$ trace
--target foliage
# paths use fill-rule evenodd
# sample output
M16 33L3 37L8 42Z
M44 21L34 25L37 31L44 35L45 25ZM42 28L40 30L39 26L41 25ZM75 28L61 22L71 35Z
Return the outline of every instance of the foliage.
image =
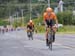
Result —
M9 22L5 21L4 21L0 19L0 26L5 25L9 25Z
M22 22L20 21L14 21L13 26L13 27L17 28L15 27L22 26Z
M61 12L57 13L57 16L59 23L66 25L72 25L73 20L72 19L72 12L70 11L63 11L65 12Z
M58 29L58 32L75 32L75 26L71 25L72 26L68 25L65 25L65 26Z
M22 15L21 15L21 9L24 9L24 15L23 15L25 17L25 20L24 21L26 24L29 20L30 19L30 10L29 10L30 8L29 7L31 6L29 4L30 3L30 0L0 0L0 18L5 18L5 17L9 17L9 14L10 16L14 16L15 15L16 16L16 12L18 12L18 16L21 17ZM37 14L39 14L41 16L39 19L34 19L35 22L38 26L40 22L42 24L43 23L43 19L41 14L43 12L44 8L46 8L48 6L42 5L42 3L44 4L47 4L47 0L44 0L45 2L38 2L38 0L32 0L32 12L31 13L32 15L31 16L32 16L32 20L33 18L37 18ZM64 25L68 25L68 24L70 25L71 24L75 25L75 19L72 19L72 13L70 11L64 12L63 13L58 13L57 16L59 20L59 23L65 24ZM59 0L52 0L50 1L51 2L51 4L53 3L53 4L56 4L57 3L57 1L59 1ZM16 22L13 25L15 25L18 26L22 24L20 22ZM74 1L74 0L63 0L64 2L67 3L67 1ZM72 7L72 5L69 6L70 9ZM36 5L36 4L39 4L39 5ZM51 6L53 8L52 4ZM57 5L54 5L54 6L57 6ZM2 6L1 4L3 4ZM18 4L16 5L16 4ZM40 1L41 1L41 0ZM45 3L46 2L46 3ZM34 5L35 4L35 5ZM41 5L40 4L41 4ZM67 7L67 6L66 6ZM36 16L36 17L35 16ZM18 24L18 25L17 24Z
M15 14L16 12L19 12L20 16L22 15L20 13L21 13L21 9L25 9L28 10L28 11L24 11L24 16L25 16L25 13L29 15L29 7L30 5L29 4L30 3L30 0L0 0L0 17L4 18L3 17L8 17L9 16L9 13L11 15ZM39 14L42 13L43 11L42 11L44 9L45 5L42 5L42 4L46 4L47 5L47 0L31 0L31 3L32 3L32 9L36 13L37 11ZM51 2L51 7L54 8L54 6L57 6L56 3L58 4L58 2L59 0L51 0L50 2ZM73 2L74 0L63 0L65 4L69 1L72 1ZM74 7L74 4L71 5L71 4L70 5L71 7ZM41 1L44 1L44 2L41 2ZM36 5L36 4L39 4L39 5ZM69 7L65 5L66 7ZM32 13L34 15L34 13ZM54 3L52 4L52 3ZM33 7L35 7L33 8ZM35 15L36 16L36 14ZM40 2L39 2L40 1ZM54 4L54 5L53 4ZM72 5L73 5L73 6ZM27 12L27 13L26 12ZM33 17L32 17L33 18Z

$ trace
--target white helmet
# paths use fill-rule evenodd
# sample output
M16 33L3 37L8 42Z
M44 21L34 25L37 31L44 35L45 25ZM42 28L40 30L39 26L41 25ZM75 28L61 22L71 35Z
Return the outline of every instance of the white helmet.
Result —
M28 22L32 23L34 21L31 20Z

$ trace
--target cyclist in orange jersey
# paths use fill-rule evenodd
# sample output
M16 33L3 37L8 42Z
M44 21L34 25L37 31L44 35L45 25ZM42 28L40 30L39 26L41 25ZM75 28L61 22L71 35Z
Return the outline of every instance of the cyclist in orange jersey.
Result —
M48 46L48 28L51 27L52 27L52 28L54 32L53 39L53 43L55 40L55 33L57 29L58 25L58 21L57 17L53 11L53 9L49 7L46 9L46 13L45 11L43 15L44 21L44 23L46 27L46 43ZM55 24L56 22L56 26Z

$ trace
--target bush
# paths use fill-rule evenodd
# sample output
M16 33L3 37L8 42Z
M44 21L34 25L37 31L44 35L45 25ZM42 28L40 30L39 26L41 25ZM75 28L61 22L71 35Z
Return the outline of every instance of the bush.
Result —
M45 33L45 27L43 26L38 26L34 27L37 28L37 32L43 33L44 31Z
M9 22L7 21L0 20L0 24L1 26L4 25L9 25Z
M34 19L33 20L35 25L35 29L37 29L37 31L41 33L44 32L45 32L45 28L42 24L43 22L43 18L41 16L40 18ZM40 26L39 24L40 22Z
M57 13L57 16L59 23L66 25L71 25L73 21L72 18L72 12L70 11L64 11L66 12L61 12Z
M16 22L16 20L13 24L13 25L15 28L19 26L22 26L22 23L20 22Z
M43 22L43 17L39 17L41 18L33 19L33 20L36 25L39 25L39 23L42 24Z

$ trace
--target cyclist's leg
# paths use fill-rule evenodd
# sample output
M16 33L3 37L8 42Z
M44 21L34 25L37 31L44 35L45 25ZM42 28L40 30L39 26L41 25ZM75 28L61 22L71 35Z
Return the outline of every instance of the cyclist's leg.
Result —
M48 21L50 20L46 20L47 27L46 28L46 45L48 46L49 45L48 38L48 33L49 31L48 30L51 25L52 24Z
M53 42L55 42L55 34L57 29L55 29L57 28L53 26L52 29L53 27Z
M48 32L46 27L46 44L48 47Z
M55 38L56 28L54 25L55 25L54 20L51 20L50 25L53 31L53 42L55 42Z
M55 31L53 34L53 42L55 42Z
M29 29L27 28L27 35L29 38L29 34L28 33L29 33Z
M32 28L31 31L31 37L33 41L33 36L34 32Z
M49 28L47 24L46 31L46 44L48 47L48 28Z
M48 35L49 29L52 25L53 24L52 20L48 21L50 20L46 20L47 27L46 28L46 43L48 47L49 44L48 39Z

